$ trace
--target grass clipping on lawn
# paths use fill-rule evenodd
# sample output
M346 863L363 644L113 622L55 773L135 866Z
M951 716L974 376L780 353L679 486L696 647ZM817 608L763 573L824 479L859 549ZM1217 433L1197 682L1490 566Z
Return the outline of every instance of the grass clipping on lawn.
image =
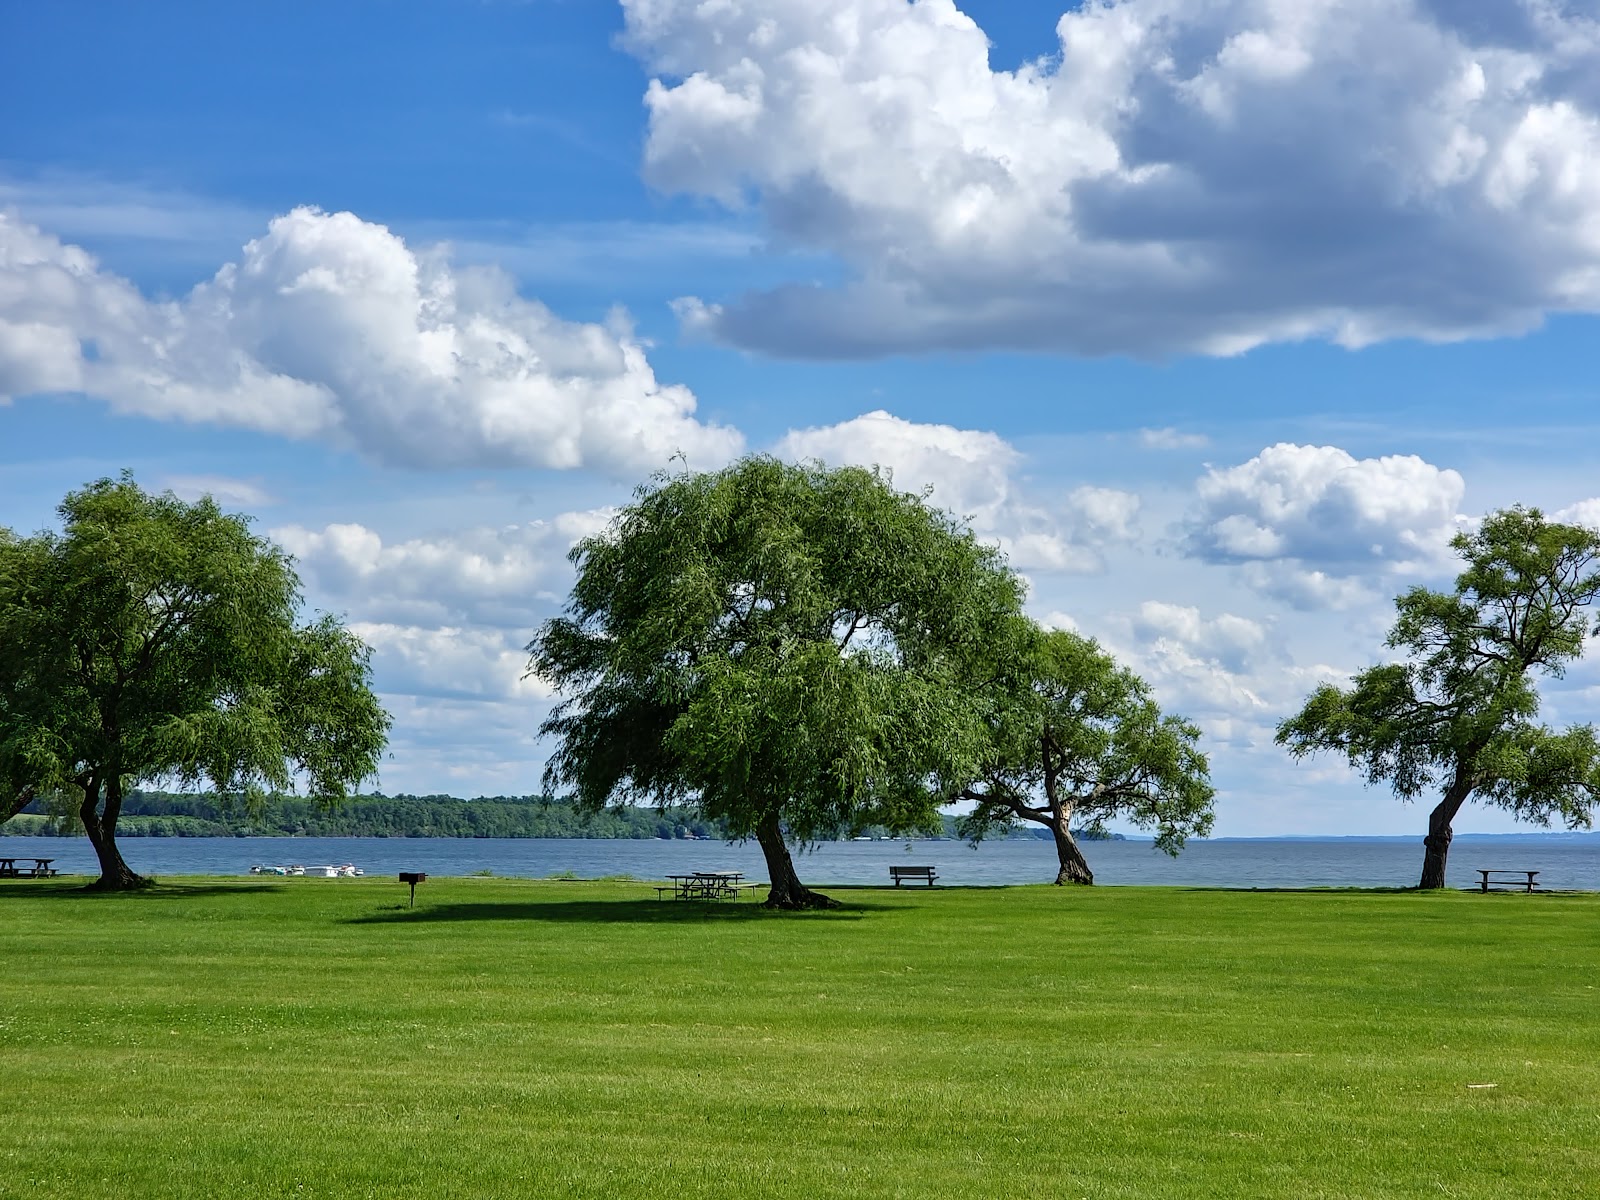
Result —
M1600 896L1021 888L840 891L844 911L790 916L743 905L658 902L648 884L429 879L411 911L392 880L190 881L131 896L91 896L42 880L0 883L0 1194L52 1197L350 1196L813 1197L1399 1197L1591 1195L1600 1162Z

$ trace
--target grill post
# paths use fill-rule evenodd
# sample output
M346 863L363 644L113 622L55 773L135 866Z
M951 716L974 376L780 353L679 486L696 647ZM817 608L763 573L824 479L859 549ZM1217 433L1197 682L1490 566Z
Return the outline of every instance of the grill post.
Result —
M408 884L410 888L410 906L414 908L415 898L415 889L418 883L424 882L427 878L426 872L400 872L398 876L400 882Z

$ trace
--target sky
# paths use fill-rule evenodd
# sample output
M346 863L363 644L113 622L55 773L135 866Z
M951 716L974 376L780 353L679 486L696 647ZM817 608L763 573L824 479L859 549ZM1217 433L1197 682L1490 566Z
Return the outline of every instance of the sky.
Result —
M0 7L0 526L48 528L66 491L128 468L145 487L213 497L294 553L309 607L341 614L367 642L394 731L377 786L390 793L525 794L539 790L549 689L524 673L526 643L571 587L567 550L669 464L713 469L745 453L879 465L969 521L1026 578L1035 617L1095 637L1201 729L1217 792L1215 835L1418 834L1426 815L1329 760L1289 761L1272 734L1312 689L1382 659L1395 594L1453 580L1452 535L1511 503L1600 525L1600 6L1590 0L962 0L282 0L275 4L54 2ZM1558 726L1600 718L1600 653L1542 687L1547 719ZM1457 832L1505 832L1509 817L1475 805L1456 820Z

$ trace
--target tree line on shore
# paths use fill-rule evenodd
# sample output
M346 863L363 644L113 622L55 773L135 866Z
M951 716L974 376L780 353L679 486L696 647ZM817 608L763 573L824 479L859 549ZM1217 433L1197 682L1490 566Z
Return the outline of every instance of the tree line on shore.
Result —
M626 805L588 813L563 800L542 796L458 798L446 795L355 795L333 808L306 797L278 796L253 806L242 803L242 798L131 789L125 794L118 830L119 837L334 837L652 840L727 840L727 828L683 806L664 810ZM37 796L0 828L4 836L80 836L83 831L73 808ZM939 837L960 838L959 818L946 814ZM887 829L867 829L864 836L889 837Z
M427 796L366 794L351 796L335 808L300 796L278 796L251 806L239 798L131 790L124 798L118 830L121 837L256 837L260 836L645 839L720 838L722 830L685 807L662 811L633 807L586 814L568 803L539 796L463 799L442 795ZM76 835L82 829L71 806L53 808L46 799L37 798L0 830L6 835Z
M714 836L757 841L767 862L771 907L832 907L797 877L790 846L866 833L936 835L953 826L971 842L1035 825L1056 843L1060 883L1093 883L1078 831L1098 836L1115 820L1149 831L1168 854L1212 828L1214 793L1197 725L1158 706L1149 685L1088 637L1038 624L1024 612L1025 582L963 520L895 487L883 471L787 463L758 454L714 472L661 473L640 487L607 527L571 548L576 577L565 611L541 625L528 646L528 669L558 696L538 731L551 742L543 792L563 797L574 821L622 820L629 809L689 814ZM371 649L330 615L302 622L299 581L287 554L214 503L144 493L127 473L69 494L59 509L64 529L24 538L0 527L0 823L43 797L70 806L101 860L100 888L143 887L115 845L141 821L211 821L195 813L134 814L133 789L156 782L229 797L254 821L279 804L305 827L355 832L363 803L351 794L377 770L391 722L372 688ZM1451 591L1414 587L1398 598L1388 645L1398 659L1359 671L1345 688L1325 683L1278 726L1278 742L1296 757L1331 752L1405 801L1434 793L1420 886L1442 887L1454 816L1474 799L1535 822L1587 826L1600 790L1600 742L1590 724L1555 730L1538 723L1537 676L1559 677L1600 630L1590 613L1600 591L1600 533L1517 507L1490 514L1451 543L1464 565Z

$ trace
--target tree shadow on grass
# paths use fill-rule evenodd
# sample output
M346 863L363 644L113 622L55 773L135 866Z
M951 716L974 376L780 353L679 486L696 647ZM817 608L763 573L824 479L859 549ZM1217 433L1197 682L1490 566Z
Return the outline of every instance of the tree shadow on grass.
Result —
M243 882L236 884L167 884L156 882L147 887L122 891L94 890L92 880L85 882L78 879L37 881L24 879L0 881L0 897L18 897L26 895L42 895L58 900L76 899L85 900L135 899L140 900L179 900L222 895L280 892L286 890L282 884Z
M1424 894L1423 890L1414 886L1384 885L1363 886L1359 885L1255 886L1197 885L1172 885L1174 891L1237 894L1241 893L1321 895L1412 894Z
M885 911L884 906L851 902L838 909L801 912L780 912L755 904L678 902L643 899L639 900L581 900L465 903L421 906L415 909L403 906L387 907L365 916L347 919L344 923L358 925L396 925L491 921L521 921L553 923L677 925L710 924L741 924L753 921L789 920L798 921L858 921L871 911Z

